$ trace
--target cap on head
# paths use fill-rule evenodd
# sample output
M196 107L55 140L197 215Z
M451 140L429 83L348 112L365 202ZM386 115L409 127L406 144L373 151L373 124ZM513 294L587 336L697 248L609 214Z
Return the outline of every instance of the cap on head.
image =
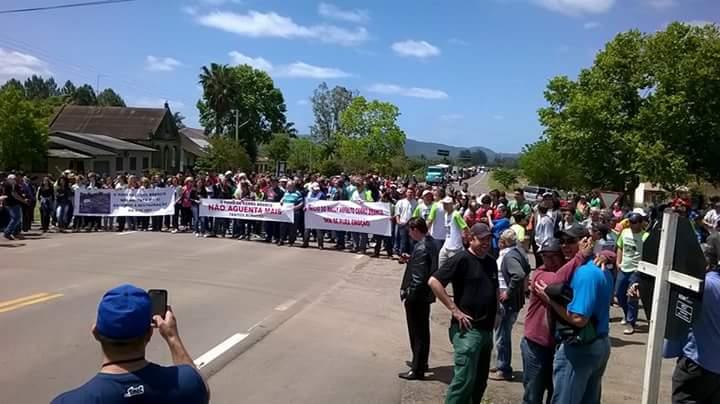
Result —
M573 226L567 229L559 231L556 236L557 238L574 239L578 240L583 238L589 235L587 229L581 226Z
M476 223L471 227L470 232L472 236L478 239L482 239L488 237L492 235L492 233L488 225L484 223Z
M424 199L424 197L429 195L432 196L432 191L428 190L426 190L422 192L422 196Z
M543 253L557 252L561 251L560 244L558 239L553 237L551 237L543 241L543 242L539 249L540 252Z
M628 217L630 224L637 224L642 222L643 218L643 216L635 212L632 212Z
M446 196L446 197L442 199L442 203L445 204L453 204L454 202L453 198L449 196Z
M137 338L145 335L151 326L152 312L150 297L146 291L129 284L124 284L107 291L99 303L96 324L96 331L101 335L107 338L117 340L125 340Z

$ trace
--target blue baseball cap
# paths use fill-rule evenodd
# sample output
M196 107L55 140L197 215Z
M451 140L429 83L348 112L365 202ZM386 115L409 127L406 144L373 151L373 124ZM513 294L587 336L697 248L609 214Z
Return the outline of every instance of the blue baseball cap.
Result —
M110 339L121 340L133 339L145 335L151 326L152 316L152 306L149 294L144 290L129 284L124 284L109 290L105 293L98 306L98 313L95 327L99 334Z

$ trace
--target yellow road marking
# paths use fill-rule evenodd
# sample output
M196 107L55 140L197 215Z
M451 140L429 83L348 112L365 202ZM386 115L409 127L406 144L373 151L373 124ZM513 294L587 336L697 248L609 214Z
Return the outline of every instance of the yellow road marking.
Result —
M8 301L2 302L0 302L0 308L5 308L3 307L11 306L24 301L31 300L38 298L43 297L48 295L48 293L38 293L32 295L23 297Z
M38 297L31 300L23 299L25 300L21 302L13 305L7 306L0 308L0 313L8 312L14 310L27 306L48 301L53 299L58 298L63 296L63 294L51 294L53 295L42 294L46 296Z

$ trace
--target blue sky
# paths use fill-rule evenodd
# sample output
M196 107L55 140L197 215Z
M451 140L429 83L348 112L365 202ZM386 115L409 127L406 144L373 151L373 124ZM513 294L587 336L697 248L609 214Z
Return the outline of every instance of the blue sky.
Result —
M320 82L356 89L366 97L391 101L401 108L400 124L410 138L462 146L485 146L501 152L516 152L541 134L536 111L544 105L543 91L549 78L563 73L574 78L581 68L591 64L595 53L619 32L634 28L651 33L676 20L697 24L719 21L720 7L717 0L370 0L364 1L186 0L142 0L122 4L21 14L0 15L0 81L36 73L95 85L99 75L100 88L113 87L130 105L159 107L167 99L173 109L186 115L189 126L198 126L195 104L201 93L196 81L201 66L211 63L248 63L269 72L283 92L288 106L288 117L302 133L308 133L313 119L309 98ZM0 2L0 9L53 5L76 0L7 0Z

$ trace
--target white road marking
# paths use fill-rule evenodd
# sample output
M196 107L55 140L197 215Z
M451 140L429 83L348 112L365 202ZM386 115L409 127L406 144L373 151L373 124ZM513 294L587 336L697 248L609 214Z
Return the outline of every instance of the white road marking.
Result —
M123 235L126 235L135 233L138 231L127 231L123 232L117 233L115 234L121 236Z
M221 355L239 343L249 335L247 334L236 333L208 351L202 355L194 361L195 365L200 369L206 366L216 359Z
M273 310L280 311L285 311L287 310L294 305L297 301L298 300L289 300L279 305Z

